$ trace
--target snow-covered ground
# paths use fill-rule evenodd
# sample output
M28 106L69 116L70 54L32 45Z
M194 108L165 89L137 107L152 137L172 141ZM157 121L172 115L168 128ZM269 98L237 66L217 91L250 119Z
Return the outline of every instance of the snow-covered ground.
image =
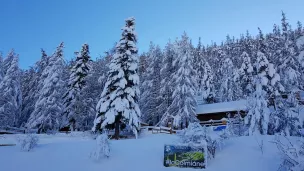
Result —
M112 150L110 159L104 159L99 162L94 161L89 158L90 152L94 149L95 141L88 137L61 134L57 135L40 135L39 146L30 152L21 152L19 146L0 147L0 171L67 171L71 170L76 171L82 171L86 170L91 171L156 171L189 170L194 170L189 168L185 169L170 167L172 168L163 167L164 144L175 144L178 140L177 135L163 134L149 134L137 140L133 139L125 140L112 140L111 143ZM257 143L262 138L250 137L245 137L233 138L226 141L221 150L217 152L215 159L208 162L207 171L218 171L222 170L229 171L266 171L277 170L281 161L278 151L275 145L271 141L275 138L272 136L263 136L265 147L264 154L262 154ZM16 143L16 135L5 135L5 138L0 138L0 143Z

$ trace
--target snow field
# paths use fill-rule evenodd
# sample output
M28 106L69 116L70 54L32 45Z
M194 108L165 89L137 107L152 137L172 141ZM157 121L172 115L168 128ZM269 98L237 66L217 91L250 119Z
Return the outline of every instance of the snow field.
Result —
M179 141L177 135L161 134L152 134L146 133L138 139L118 140L111 140L111 152L109 160L105 158L99 162L94 161L89 158L90 152L94 149L96 142L92 139L81 135L73 136L63 134L53 135L39 135L40 138L38 147L31 152L21 152L19 146L9 147L0 147L0 170L3 171L55 171L65 171L69 170L80 171L86 170L95 171L150 171L167 171L180 170L189 171L194 169L188 168L174 168L176 167L167 168L163 166L164 144L175 144ZM254 136L239 137L226 140L222 148L217 151L215 158L208 162L207 171L217 171L221 170L230 171L258 171L278 170L281 160L276 145L270 142L274 139L274 136L262 136L258 138ZM5 135L5 138L0 138L0 143L14 143L17 135ZM264 153L262 154L258 144L263 138L264 144Z

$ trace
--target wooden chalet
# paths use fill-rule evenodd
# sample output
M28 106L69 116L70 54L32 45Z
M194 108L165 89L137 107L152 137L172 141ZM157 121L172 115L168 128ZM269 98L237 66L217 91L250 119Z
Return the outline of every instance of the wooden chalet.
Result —
M209 126L222 125L226 124L228 113L232 117L238 112L240 112L242 116L243 115L247 114L245 113L247 106L247 101L245 100L240 100L238 101L234 101L218 103L208 104L199 104L196 109L197 118L199 119L201 124L204 125Z

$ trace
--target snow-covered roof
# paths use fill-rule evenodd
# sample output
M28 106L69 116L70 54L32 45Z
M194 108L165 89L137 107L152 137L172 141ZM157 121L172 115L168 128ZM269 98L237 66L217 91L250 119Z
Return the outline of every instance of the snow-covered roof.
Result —
M204 114L211 113L226 112L242 110L246 110L247 106L247 101L245 100L241 100L237 101L233 101L220 103L206 104L201 104L197 106L196 110L196 114Z

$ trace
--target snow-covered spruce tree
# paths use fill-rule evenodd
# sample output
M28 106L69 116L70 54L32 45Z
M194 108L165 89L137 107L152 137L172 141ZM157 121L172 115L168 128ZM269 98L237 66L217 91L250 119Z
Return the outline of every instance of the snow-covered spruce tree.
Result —
M145 122L148 123L153 123L153 126L154 125L159 122L163 114L159 109L162 99L160 91L161 87L161 74L160 76L161 66L162 54L161 50L159 46L154 46L151 42L150 49L148 55L149 61L151 61L148 67L147 71L145 75L145 80L142 84L145 90L142 92L141 99L141 106L142 116Z
M21 86L22 88L22 98L23 100L21 112L21 116L19 120L19 126L24 127L28 120L32 112L34 111L36 102L39 97L39 91L43 86L43 82L45 78L42 77L42 73L43 71L46 67L48 63L48 57L43 49L41 49L41 53L42 55L40 60L36 62L34 66L29 69L22 72Z
M173 126L178 127L187 127L189 122L191 123L197 121L195 110L196 106L196 98L195 98L197 87L197 83L195 79L196 74L193 68L192 63L193 57L188 36L184 33L182 37L181 41L178 42L177 53L178 57L174 60L173 64L178 70L172 76L172 81L174 82L174 86L172 98L172 103L169 107L167 112L163 116L161 120L162 124L166 124L169 120L173 118Z
M59 122L58 118L62 115L63 111L63 105L62 95L64 91L64 80L63 82L62 77L64 67L63 50L64 46L62 42L57 48L56 52L48 59L48 64L42 73L41 77L44 78L42 87L39 91L39 97L36 102L35 109L31 115L27 123L27 127L32 128L38 128L38 133L49 131L57 130L59 127Z
M290 26L285 16L284 12L282 12L282 28L281 45L279 50L280 52L278 68L279 73L281 77L281 81L285 89L285 92L289 93L290 92L294 92L298 90L299 88L299 83L298 81L300 77L300 66L299 62L296 57L297 52L296 51L296 42L291 39L293 33L289 30Z
M4 71L3 62L2 53L0 53L0 85L2 81L4 76L4 72L3 69Z
M83 109L83 114L85 117L83 122L84 126L84 129L87 130L92 129L93 126L96 113L96 104L98 103L100 96L100 90L103 90L107 79L106 75L109 70L110 61L113 57L115 53L115 50L111 49L105 53L105 56L99 58L94 61L90 62L92 67L92 69L86 79L87 84L82 91L83 93L82 98L83 100L86 104Z
M302 24L299 20L297 23L297 29L295 30L295 34L296 38L298 38L304 35L304 32Z
M300 37L296 40L296 42L298 49L299 52L298 57L297 56L300 66L300 71L301 75L299 81L300 79L299 84L300 82L299 86L301 90L304 90L304 35Z
M280 93L285 91L285 90L281 83L281 79L279 73L278 75L277 70L274 64L270 61L269 60L269 46L265 43L267 43L261 30L260 28L257 43L257 54L258 58L262 59L263 63L260 64L263 65L265 69L265 71L263 73L266 79L265 78L265 83L267 80L267 86L265 87L266 93L267 91L267 97L266 95L267 100L269 100L273 99L277 96L281 94ZM256 66L255 65L256 69L255 74L258 74L259 72L258 67ZM260 65L259 64L258 59L256 62L256 65ZM270 102L268 103L272 103L274 102Z
M276 120L275 128L275 132L282 134L280 135L289 136L296 136L300 135L299 130L300 127L301 129L300 116L299 118L300 112L300 108L298 102L296 98L295 93L289 93L287 99L280 99L276 109L275 116L275 122Z
M148 81L148 74L149 66L151 62L151 60L149 57L149 53L150 50L151 52L151 42L150 43L149 51L148 52L146 52L140 55L139 58L138 74L140 79L139 86L140 93L139 100L139 105L141 112L142 110L141 116L141 120L146 123L145 118L150 114L145 113L143 109L147 107L146 101L142 100L145 99L145 94L150 91L150 90L146 88Z
M37 82L38 79L36 70L32 67L27 70L21 72L21 82L22 96L22 100L21 115L18 122L18 126L24 127L31 114L34 110L35 106L35 96L37 91L38 81Z
M204 103L212 103L214 100L214 92L213 77L213 73L211 68L208 62L204 56L204 52L203 48L201 44L201 40L199 37L199 42L197 47L198 48L194 49L194 57L193 66L197 74L198 91L197 89L198 98Z
M296 44L296 40L294 36L294 32L290 30L290 26L286 18L284 13L282 11L282 34L278 40L278 61L277 59L278 65L279 73L281 77L281 81L285 89L285 95L287 95L287 99L280 98L276 98L275 103L276 101L276 106L275 117L274 122L275 120L275 132L280 133L287 136L292 135L299 135L298 128L300 127L299 112L298 103L295 97L295 92L297 92L301 86L300 85L301 70L300 68L301 66L297 57L299 53L299 50Z
M267 49L269 56L269 60L277 66L280 55L280 51L281 47L278 47L282 44L280 43L281 37L281 32L279 28L275 23L273 27L273 32L267 35L268 51Z
M4 76L2 81L0 84L0 95L1 93L0 100L0 126L17 126L18 124L18 120L20 116L21 112L22 97L20 81L20 70L18 64L18 55L15 54L13 49L5 59L7 69Z
M253 78L253 68L250 57L249 56L246 52L243 52L241 56L242 60L242 63L241 68L238 69L234 76L234 81L239 84L242 90L243 96L246 97L247 97L252 93L253 89L253 82L252 84Z
M206 60L203 65L203 75L202 82L201 86L202 96L204 103L213 103L214 101L215 96L214 89L214 78L213 72L208 62Z
M234 70L234 66L231 59L227 57L226 56L225 52L223 50L219 50L220 56L223 57L221 66L219 70L220 83L218 92L218 96L221 102L232 101L234 96L233 91L234 82L233 78Z
M249 57L253 57L255 54L254 55L254 50L256 47L255 48L255 44L254 40L255 41L249 33L248 29L246 32L246 34L244 44L242 47L243 51L247 53ZM256 61L251 61L254 62Z
M265 57L264 63L265 71L265 77L266 77L265 81L267 81L267 85L265 88L266 92L267 92L266 96L268 104L268 106L273 106L274 108L269 115L268 126L268 134L274 134L276 129L276 124L280 118L277 117L277 105L275 104L279 103L279 101L281 93L285 91L285 89L281 83L281 78L277 71L276 67L275 67L274 63L270 62L269 63L269 59L273 60L273 62L278 63L277 61L280 60L280 53L276 48L281 47L277 44L279 39L278 39L280 35L278 29L274 30L275 35L274 39L271 39L276 41L275 46L270 46L264 36L261 30L262 29L259 29L258 42L257 47L261 55ZM275 48L273 52L270 47Z
M143 79L142 79L147 71L149 65L148 58L148 54L146 53L144 53L140 55L139 58L139 62L138 73L140 78L141 84L143 81Z
M82 125L83 125L83 121L86 116L84 116L84 111L83 110L85 107L87 105L82 97L83 96L83 92L82 91L86 85L86 78L89 73L91 69L90 62L91 60L89 54L89 45L85 43L82 47L80 54L79 52L76 59L76 60L70 71L70 73L68 85L68 91L65 93L64 98L65 111L64 112L64 117L63 117L69 125L72 131L79 129L83 130Z
M35 66L36 66L37 75L38 79L37 80L38 84L37 91L41 90L43 86L44 80L45 80L47 75L45 74L43 75L44 70L46 69L49 64L50 60L50 58L42 48L41 50L41 56L40 60L36 62ZM37 92L35 96L36 100L39 98L39 93Z
M83 124L83 128L84 130L88 130L92 129L93 126L96 113L96 104L98 103L100 96L100 90L103 90L107 79L106 75L109 69L110 62L113 57L115 53L115 50L116 42L114 47L105 52L105 55L98 58L94 61L90 61L91 68L92 68L86 78L86 86L83 88L82 93L82 97L81 95L82 100L85 104L82 109L82 113L84 117Z
M201 95L203 87L202 84L203 86L204 69L203 65L204 65L203 53L202 52L201 38L199 38L199 41L197 46L193 51L194 58L193 59L193 64L192 64L195 71L196 71L197 75L198 95Z
M214 92L218 93L217 92L219 88L218 88L220 84L219 85L219 80L220 78L218 72L220 67L219 63L220 63L222 58L219 58L219 54L220 55L218 51L220 50L215 44L214 47L207 47L206 52L204 56L205 56L214 74L214 86L216 91ZM217 99L216 101L218 101Z
M248 112L245 118L245 123L249 126L248 133L250 135L257 135L261 134L263 135L267 134L268 128L269 116L269 112L267 100L267 94L266 89L268 84L267 71L269 63L266 57L262 52L258 52L257 54L256 71L257 75L254 78L254 91L250 97L248 99Z
M97 112L92 130L95 131L99 131L106 127L110 127L114 125L115 131L115 138L118 139L120 131L120 122L129 124L137 139L137 134L139 129L140 123L140 119L141 113L138 105L139 89L138 85L139 83L139 78L137 73L138 67L137 51L136 44L137 40L135 30L135 19L131 17L131 18L126 19L126 25L122 29L122 36L116 47L116 52L112 59L109 67L108 78L103 91L100 99L97 105Z

